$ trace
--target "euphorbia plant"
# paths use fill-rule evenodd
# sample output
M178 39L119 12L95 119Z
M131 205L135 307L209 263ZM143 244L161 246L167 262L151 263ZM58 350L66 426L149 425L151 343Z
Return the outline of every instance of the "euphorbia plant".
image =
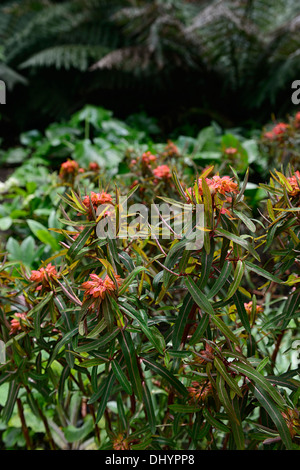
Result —
M297 369L278 369L278 340L296 327L299 298L298 289L289 297L292 269L298 260L292 257L298 250L298 209L297 172L287 177L280 173L264 188L269 195L263 220L253 219L244 194L247 185L248 171L243 182L235 175L217 175L211 167L204 170L189 188L174 171L172 177L172 192L161 195L164 201L179 208L189 206L191 215L188 231L184 224L179 232L174 218L161 216L161 228L169 228L169 238L154 236L122 238L117 230L114 237L98 237L97 226L106 218L117 222L122 215L124 199L128 202L130 220L130 202L138 192L138 185L134 185L129 194L122 194L119 187L80 191L80 180L62 196L61 221L66 228L55 230L65 237L60 249L35 272L20 272L18 278L9 277L9 265L3 264L1 272L7 274L5 299L1 311L1 337L6 345L7 360L1 367L1 383L9 382L8 398L1 414L3 420L9 423L17 398L19 407L27 403L44 421L47 446L56 447L54 427L49 426L48 408L54 411L50 422L62 420L62 410L76 392L87 407L81 417L83 424L77 423L78 437L94 437L96 449L216 449L297 448L299 432ZM148 170L154 175L147 182L146 192L155 194L155 178L169 178L171 169L152 165L151 153L145 155ZM204 223L200 224L196 217L198 205L203 209ZM191 243L190 228L204 243ZM46 403L42 411L39 404L41 395ZM89 416L93 425L90 429L85 426ZM29 434L25 419L22 429ZM68 431L68 422L60 425Z

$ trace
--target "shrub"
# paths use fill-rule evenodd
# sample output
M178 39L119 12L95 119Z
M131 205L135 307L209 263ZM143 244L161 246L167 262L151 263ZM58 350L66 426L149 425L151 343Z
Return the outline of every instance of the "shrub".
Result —
M1 366L2 407L1 418L2 439L6 447L137 450L148 449L298 449L300 425L298 409L299 385L294 361L299 305L298 275L300 175L290 167L285 173L274 170L268 183L260 186L265 198L260 204L261 217L253 217L247 186L249 173L222 173L214 166L206 166L197 174L186 170L184 157L179 157L181 149L170 143L165 148L127 151L129 173L119 174L113 182L105 181L105 173L97 166L79 168L70 160L53 176L61 189L55 212L56 225L45 231L56 241L41 264L35 266L3 257L0 274L1 280L0 336L5 345L6 359ZM157 215L155 226L135 213L134 203L159 212L161 200L173 209L174 213ZM180 227L177 219L185 208L189 213L188 222ZM41 227L35 226L35 232L42 243L47 243ZM124 227L129 229L126 237L121 237ZM115 237L107 235L116 226ZM107 231L99 236L99 226Z

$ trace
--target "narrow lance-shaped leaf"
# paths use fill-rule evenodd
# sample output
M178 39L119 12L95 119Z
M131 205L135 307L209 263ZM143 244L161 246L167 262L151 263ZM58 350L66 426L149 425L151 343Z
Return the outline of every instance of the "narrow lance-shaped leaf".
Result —
M290 433L286 423L280 411L276 405L273 401L267 394L265 390L261 388L258 384L252 384L248 387L253 391L254 395L266 411L274 423L283 442L287 450L293 450L293 446Z
M129 332L125 331L121 331L118 337L119 342L123 353L128 372L131 382L133 389L138 399L142 400L142 387L140 373L138 367L136 353L132 339Z
M143 360L144 364L148 367L154 372L159 375L167 381L171 387L174 387L180 395L185 396L189 395L187 390L181 382L171 373L163 366L156 362L148 358L143 357L145 358L141 359Z

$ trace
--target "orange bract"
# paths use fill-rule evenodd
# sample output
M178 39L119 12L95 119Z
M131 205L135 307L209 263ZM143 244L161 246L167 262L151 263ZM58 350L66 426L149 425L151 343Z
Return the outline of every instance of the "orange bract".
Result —
M30 280L34 282L38 282L44 284L44 285L48 285L48 279L54 279L58 277L58 274L55 267L50 263L45 267L47 268L43 268L43 267L38 270L33 270L31 273ZM42 288L42 285L37 288L38 290Z
M11 325L10 334L13 334L22 329L21 326L21 322L17 319L19 318L24 320L26 318L26 314L24 313L17 313L13 316L18 317L13 319L10 322Z
M112 196L108 193L104 191L100 193L91 192L90 196L88 195L83 199L83 203L86 207L90 209L90 201L91 201L94 208L96 210L99 205L106 204L106 203L111 204L113 203L112 198Z
M112 279L108 275L103 279L94 273L89 275L92 280L84 282L81 286L85 291L85 296L91 296L96 298L100 297L103 300L106 292L111 293L116 290L116 286ZM121 279L119 275L114 275L119 287L121 284Z
M77 162L72 160L67 160L67 161L61 164L59 175L62 177L66 175L66 174L70 174L77 173L79 166Z
M300 181L300 173L299 171L295 171L295 174L291 177L287 178L288 181L292 188L292 191L289 192L291 196L295 196L300 193L300 183L297 182Z
M171 178L171 172L170 168L166 165L162 165L160 166L159 166L153 170L153 174L158 178Z

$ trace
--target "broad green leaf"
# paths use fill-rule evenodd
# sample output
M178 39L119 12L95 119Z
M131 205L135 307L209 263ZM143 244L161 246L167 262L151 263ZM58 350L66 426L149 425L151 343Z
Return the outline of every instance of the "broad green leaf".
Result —
M94 427L94 425L93 420L91 415L87 415L84 420L84 423L79 427L75 427L74 425L70 425L64 428L63 429L64 435L66 439L69 443L73 443L75 442L82 441L93 431Z

